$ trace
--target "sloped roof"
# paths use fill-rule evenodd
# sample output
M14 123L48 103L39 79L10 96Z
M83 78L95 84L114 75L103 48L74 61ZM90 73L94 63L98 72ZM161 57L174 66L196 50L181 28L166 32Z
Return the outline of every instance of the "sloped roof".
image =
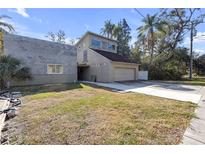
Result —
M129 57L118 55L120 54L114 53L113 53L106 51L103 50L90 48L92 50L105 57L112 61L119 62L132 63L136 63L132 61L128 58Z

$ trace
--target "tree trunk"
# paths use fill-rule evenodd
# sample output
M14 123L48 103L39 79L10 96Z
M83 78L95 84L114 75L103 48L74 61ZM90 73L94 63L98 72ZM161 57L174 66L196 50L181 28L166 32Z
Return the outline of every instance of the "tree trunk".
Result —
M151 31L151 56L150 60L149 65L152 65L153 60L154 48L154 37L153 28Z

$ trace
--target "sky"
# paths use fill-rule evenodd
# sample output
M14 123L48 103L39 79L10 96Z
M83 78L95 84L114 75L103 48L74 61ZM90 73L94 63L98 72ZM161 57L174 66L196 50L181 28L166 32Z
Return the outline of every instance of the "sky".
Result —
M0 15L9 15L12 19L6 21L14 25L16 31L15 33L19 35L27 36L35 38L43 39L47 39L45 36L49 31L56 32L61 29L65 31L67 38L67 42L71 39L78 39L88 30L96 33L100 33L100 31L104 24L104 21L111 19L113 23L117 23L119 21L124 18L126 19L131 29L132 41L129 43L131 44L137 40L137 30L136 32L137 27L141 26L143 17L138 14L134 9L130 8L125 9L121 8L117 9L73 9L61 9L63 8L55 9L17 9L11 8L13 9L0 9ZM194 51L200 54L205 53L205 40L195 39L194 42ZM154 9L137 9L145 16L148 14L154 15L160 9ZM198 35L205 35L205 22L197 27ZM190 45L189 36L189 32L186 36L184 43L184 46L189 47ZM202 9L201 12L205 12L205 9Z

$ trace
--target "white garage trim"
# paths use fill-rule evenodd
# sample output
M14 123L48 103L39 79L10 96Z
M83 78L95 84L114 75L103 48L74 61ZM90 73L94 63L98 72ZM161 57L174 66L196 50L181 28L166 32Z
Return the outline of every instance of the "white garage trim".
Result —
M136 72L136 69L132 68L117 67L115 67L114 70L114 81L131 81L136 79L136 74L135 76Z

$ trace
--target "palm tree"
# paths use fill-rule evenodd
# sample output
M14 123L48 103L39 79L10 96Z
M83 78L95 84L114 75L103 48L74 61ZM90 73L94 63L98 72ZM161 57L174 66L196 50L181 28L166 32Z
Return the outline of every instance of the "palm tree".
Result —
M147 46L148 50L150 50L151 54L150 61L150 65L152 62L154 52L155 40L156 40L155 33L157 31L158 23L158 19L156 15L156 14L152 16L151 16L148 14L142 21L144 25L137 28L138 33L139 31L138 39L142 40L146 39Z
M8 18L6 19L11 19L11 17L5 15L1 15L0 18L0 32L4 31L4 32L8 30L6 30L7 28L10 32L13 31L14 31L14 27L10 24L4 21L3 19ZM6 28L6 29L5 30L5 28Z
M105 20L104 26L101 30L101 34L109 38L113 39L115 36L116 25L111 23L111 20L107 20L106 22Z
M0 89L2 90L6 88L7 88L7 83L11 81L12 80L22 80L31 79L31 76L30 69L27 67L22 66L22 65L21 61L17 59L10 56L2 55L4 56L0 56Z

